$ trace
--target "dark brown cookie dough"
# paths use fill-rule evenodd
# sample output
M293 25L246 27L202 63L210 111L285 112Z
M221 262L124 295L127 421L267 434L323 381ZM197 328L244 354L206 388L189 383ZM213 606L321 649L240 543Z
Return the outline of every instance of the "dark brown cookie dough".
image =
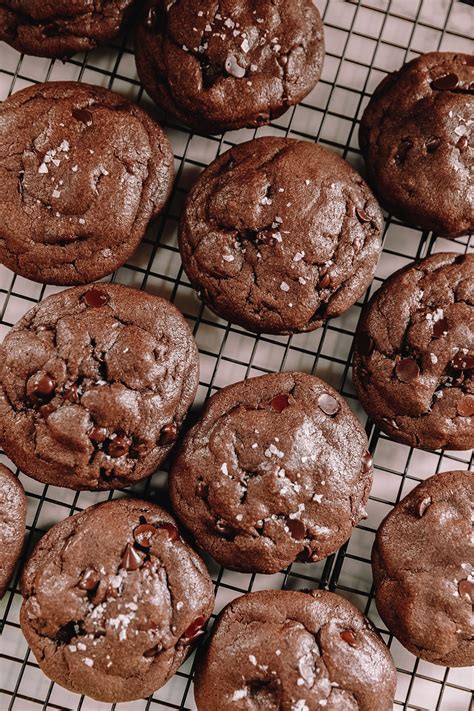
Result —
M381 247L382 213L369 188L359 175L340 157L319 145L291 139L264 137L238 146L223 154L207 168L189 194L181 222L179 240L183 263L189 278L208 306L219 315L253 331L281 334L314 330L329 318L339 315L355 303L372 281Z
M22 471L42 482L75 489L109 489L127 486L151 474L165 458L176 440L184 418L195 396L199 373L197 349L189 328L178 310L166 300L117 284L101 284L73 288L49 297L29 311L7 335L0 349L0 440L8 455Z
M26 515L26 498L24 490L17 477L13 475L8 468L0 463L0 545L1 549L0 564L0 599L4 595L22 549L25 531Z
M281 591L256 592L237 598L224 609L214 627L204 656L198 667L195 679L195 697L198 711L242 711L255 708L276 711L391 711L395 694L396 672L389 651L367 618L347 600L329 592L313 590L309 592Z
M280 373L253 378L222 389L209 400L200 420L185 438L170 475L170 494L176 515L192 533L199 545L224 566L241 571L273 573L289 565L298 558L304 562L321 559L337 550L350 536L352 529L365 515L364 507L372 484L372 460L368 452L365 432L342 397L321 379L301 373Z
M474 59L472 55L443 52L432 52L416 58L386 78L377 88L362 117L359 136L361 148L366 160L369 181L386 208L412 225L452 238L471 232L474 228L474 201L471 187L474 107Z
M76 0L0 0L0 38L18 50L27 54L48 57L64 57L80 51L86 51L109 41L118 35L122 26L130 13L135 0Z
M435 475L412 490L387 516L378 530L372 556L372 560L377 608L388 629L415 655L430 662L451 667L474 665L474 627L472 609L474 598L473 522L474 504L474 472L455 471Z
M173 177L173 156L169 142L161 128L141 109L121 96L100 87L71 82L52 82L28 87L6 100L0 107L0 262L24 277L51 284L78 284L96 280L110 273L123 264L139 244L150 220L158 215L170 193Z
M362 314L355 342L353 378L360 401L377 426L395 440L413 446L466 450L474 446L474 254L439 253L403 268L391 276L374 296Z
M228 130L262 125L279 116L291 106L303 100L319 80L324 56L323 26L318 11L311 0L292 2L284 0L202 0L198 3L193 0L147 0L138 23L135 40L136 63L140 78L145 88L159 106L178 120L196 130L209 133L218 133Z
M167 682L188 655L193 641L199 636L213 609L213 587L203 561L180 537L173 518L160 507L141 500L119 499L92 507L55 525L39 542L24 570L22 581L23 604L20 615L22 630L43 672L54 681L71 690L108 703L137 699L147 696Z

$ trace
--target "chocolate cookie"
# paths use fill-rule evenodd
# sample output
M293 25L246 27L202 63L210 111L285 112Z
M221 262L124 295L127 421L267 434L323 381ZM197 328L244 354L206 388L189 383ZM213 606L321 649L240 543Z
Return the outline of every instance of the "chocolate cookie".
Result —
M0 600L3 596L12 576L23 546L26 518L26 498L24 490L17 477L12 474L8 468L0 463L0 544L1 548L0 565Z
M175 461L170 477L170 494L176 515L192 533L199 545L224 566L241 571L273 573L291 564L297 557L304 562L319 560L336 551L350 537L352 529L365 515L364 506L368 498L372 480L372 458L368 452L365 432L341 396L321 379L301 373L277 373L247 380L222 389L208 401L200 420L187 435Z
M208 306L219 315L252 331L283 334L313 330L322 325L328 318L339 315L355 303L372 281L381 248L382 215L378 204L364 181L343 159L319 145L285 138L265 137L238 146L223 154L207 168L189 194L181 222L179 240L183 263L189 278Z
M329 592L313 590L307 592L285 591L265 591L248 594L234 600L222 611L214 627L204 657L198 666L195 681L195 697L199 711L242 711L255 708L271 711L311 711L325 707L331 711L391 711L395 693L396 671L388 649L367 618L347 600Z
M173 177L173 156L169 142L160 127L142 110L121 96L100 87L71 82L54 82L28 87L6 100L0 107L0 261L20 275L43 283L62 284L79 284L99 279L122 265L137 247L150 220L158 215L170 193Z
M137 70L145 88L159 106L179 121L198 131L210 133L262 125L281 115L291 106L301 101L313 89L320 77L324 54L323 27L319 13L311 0L301 0L297 3L278 0L203 0L197 3L192 0L147 0L138 23L135 40Z
M0 440L8 455L22 471L44 483L76 489L110 489L127 486L151 474L165 458L177 437L184 418L194 398L198 382L198 352L190 331L179 311L166 300L117 284L101 284L73 288L49 297L30 310L7 335L0 349Z
M392 275L374 296L362 314L355 343L353 378L360 401L377 426L395 440L413 446L466 450L474 446L474 254L439 253L404 268Z
M130 13L135 0L73 0L48 0L41 2L37 0L2 0L0 6L0 38L18 50L27 54L46 57L64 57L80 51L86 51L105 43L116 37Z
M73 691L110 703L137 699L147 696L167 682L188 655L192 643L199 635L213 608L213 587L203 561L181 538L172 517L160 507L141 500L119 499L94 506L55 525L39 542L24 570L22 580L23 603L20 615L22 630L43 672L57 683Z
M455 471L435 475L412 490L387 516L378 530L372 556L372 561L377 608L388 629L415 655L430 662L451 667L474 665L474 625L472 613L474 594L472 519L474 508L474 472Z
M386 208L409 223L444 236L453 238L474 231L474 205L471 184L474 107L474 59L472 55L444 52L433 52L418 57L384 79L375 92L362 117L359 136L361 148L366 160L369 181Z

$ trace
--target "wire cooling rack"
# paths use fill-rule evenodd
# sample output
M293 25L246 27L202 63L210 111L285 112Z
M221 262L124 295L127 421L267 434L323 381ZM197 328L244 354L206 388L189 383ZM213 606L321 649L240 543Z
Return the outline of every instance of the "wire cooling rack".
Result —
M258 135L286 135L309 140L317 140L339 153L358 169L363 170L357 139L358 121L372 91L385 74L420 53L432 50L472 51L474 16L471 0L368 0L364 1L320 0L316 3L324 20L327 52L321 82L305 100L267 128L230 132L221 137L204 137L164 122L174 150L177 178L173 196L164 214L148 233L129 263L110 278L168 298L184 313L192 327L200 349L201 378L193 416L212 392L227 384L270 371L300 370L321 376L344 394L363 423L367 419L355 398L350 376L353 334L367 296L345 314L316 332L291 337L254 336L217 318L202 305L191 288L182 269L175 233L185 194L201 170L226 148ZM428 452L394 443L367 422L367 429L376 469L367 520L355 529L349 542L334 555L316 564L293 564L288 570L272 576L239 574L227 571L207 560L216 588L216 613L235 597L251 590L274 588L295 589L313 587L328 588L351 600L371 618L389 645L398 670L398 684L394 708L430 711L466 711L470 708L472 679L469 669L446 669L416 659L388 634L377 613L373 598L370 553L376 529L393 505L422 479L442 470L474 468L471 452ZM17 573L0 607L3 630L0 659L0 711L51 709L142 711L150 709L195 709L192 686L193 657L188 660L166 686L146 700L110 706L69 692L50 682L40 671L21 633L18 621L20 602ZM138 81L129 37L106 48L74 57L65 63L20 55L5 44L0 44L0 100L33 82L53 80L77 80L105 86L139 101L145 108L152 108ZM41 534L56 522L112 495L105 493L75 492L41 484L19 473L28 495L28 529L23 561ZM384 237L384 249L372 289L376 290L388 275L418 257L444 250L461 252L474 251L474 239L465 238L450 242L415 230L387 215ZM34 304L57 289L32 283L0 266L0 338ZM134 491L160 501L166 501L166 473L160 472ZM0 453L2 462L12 464Z

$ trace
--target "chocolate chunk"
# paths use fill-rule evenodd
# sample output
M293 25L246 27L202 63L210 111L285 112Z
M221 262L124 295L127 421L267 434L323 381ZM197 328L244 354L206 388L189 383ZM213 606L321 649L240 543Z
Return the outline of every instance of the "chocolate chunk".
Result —
M78 585L79 589L85 590L89 592L95 590L99 584L100 580L100 577L97 571L93 568L87 568L84 572Z
M107 431L105 428L94 426L90 432L89 437L93 443L101 443L105 441L107 436Z
M322 277L318 284L318 288L324 289L330 287L332 283L332 281L330 276L328 272L326 272Z
M459 81L459 79L457 75L453 73L449 73L438 77L431 82L431 87L436 90L452 90L457 88Z
M183 642L188 643L192 641L204 633L202 628L206 621L205 616L199 616L187 628L184 633Z
M54 638L61 644L68 644L74 637L78 635L80 631L78 623L75 621L71 621L66 623L59 628Z
M357 338L357 348L362 355L369 356L373 352L374 348L374 342L372 338L366 332L361 332Z
M329 416L334 416L338 412L340 408L339 404L335 398L328 394L324 393L318 397L318 406L323 412Z
M373 463L373 458L372 454L368 451L366 451L362 458L362 468L364 472L364 473L368 472L372 469Z
M83 108L72 108L72 114L73 118L82 123L89 128L93 122L92 118L92 114L90 110Z
M165 531L170 539L173 540L177 540L179 537L179 532L177 528L172 524L165 522L159 524L158 528Z
M362 223L369 223L373 220L372 219L364 210L360 208L356 208L356 212L357 216Z
M453 369L461 371L466 370L474 369L474 353L463 354L460 350L452 360L450 364Z
M395 158L398 163L403 163L405 160L410 149L412 148L413 144L409 138L405 138L399 144Z
M271 402L271 406L273 410L279 413L283 412L289 405L289 398L287 394L279 394L273 398Z
M462 417L469 417L474 415L474 395L467 395L462 397L457 404L457 410L458 414Z
M109 297L106 292L96 288L92 288L84 293L83 299L87 306L95 308L99 308L103 306L108 303Z
M426 142L425 146L428 153L434 153L437 149L441 143L440 139L435 136L431 136Z
M65 389L64 394L64 398L69 401L73 403L77 403L79 401L78 388L77 384L73 384L73 385Z
M357 639L355 634L352 630L348 629L345 630L340 633L340 638L351 646L356 646L357 642Z
M459 138L459 139L456 144L456 147L461 151L462 151L468 146L469 142L468 138L465 134Z
M305 545L302 551L298 554L297 559L300 562L306 563L312 561L314 553L312 547L309 545Z
M288 528L292 537L296 540L301 540L305 538L306 530L305 524L301 520L288 518L286 522L286 525Z
M108 440L107 445L107 452L110 456L115 458L119 458L128 454L130 447L131 443L131 439L124 434L119 434L114 438Z
M464 579L459 582L458 586L458 590L460 597L464 599L470 603L474 603L474 582Z
M44 419L47 419L51 414L57 410L56 406L51 403L46 403L48 404L41 405L38 409L39 412Z
M145 523L135 528L133 534L135 540L137 544L145 548L150 548L151 546L153 536L156 535L157 531L156 527L150 524Z
M427 496L418 504L417 509L418 516L421 518L424 514L429 506L431 505L432 501L431 497Z
M396 364L395 370L398 378L401 382L405 383L409 383L415 380L419 376L420 372L419 366L414 360L409 358L405 358L400 361Z
M35 399L44 400L48 399L53 395L55 387L55 382L50 375L41 371L39 371L29 378L27 385L27 393L30 398Z
M447 318L444 317L437 321L433 325L433 329L432 333L434 338L439 338L446 334L448 330L448 323Z
M178 430L176 425L174 422L168 424L163 427L160 433L159 440L159 445L168 445L174 442L177 438Z
M143 652L143 656L146 658L152 658L156 656L161 652L163 648L163 644L158 644Z
M120 567L130 571L134 571L138 569L143 565L144 559L144 555L141 551L137 551L131 544L127 544L121 560Z
M201 481L199 481L196 488L196 492L198 496L205 499L208 496L209 492L209 487L205 482Z

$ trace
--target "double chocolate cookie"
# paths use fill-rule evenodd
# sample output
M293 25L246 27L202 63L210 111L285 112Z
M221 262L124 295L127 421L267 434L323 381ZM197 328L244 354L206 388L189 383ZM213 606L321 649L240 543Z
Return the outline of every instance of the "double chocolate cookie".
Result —
M451 667L474 665L474 624L472 608L474 601L474 548L472 523L474 510L474 472L455 471L435 475L412 490L387 516L378 530L372 556L372 561L377 608L388 629L415 655L430 662Z
M70 289L49 297L30 310L8 334L0 348L0 440L7 454L22 471L42 482L75 489L110 489L129 485L151 474L165 458L177 437L184 418L194 398L198 382L198 352L191 332L178 310L166 300L116 284L99 284Z
M280 591L256 592L237 598L224 609L213 629L206 652L198 667L195 679L195 695L198 711L245 711L258 708L268 711L314 711L325 708L331 711L391 711L395 694L396 672L389 651L369 621L349 601L329 592L314 590L310 592Z
M17 477L12 474L8 468L0 463L0 545L1 549L0 564L0 600L4 595L22 549L25 531L26 515L26 498L24 490Z
M179 241L184 267L191 282L207 305L219 315L252 331L282 334L310 331L319 327L329 318L340 315L357 301L372 281L381 248L382 213L368 186L349 164L331 151L309 142L273 137L264 137L238 146L223 154L206 169L188 196L180 227Z
M122 265L138 246L150 220L158 215L170 193L173 177L173 156L170 145L163 131L144 111L121 96L100 87L71 82L53 82L28 87L6 100L0 107L0 262L24 277L51 284L80 284L99 279Z
M395 440L413 446L466 450L474 447L474 254L439 253L403 268L389 278L371 300L362 315L355 343L353 379L360 401L377 426Z
M196 130L209 133L218 133L228 130L262 125L279 116L291 106L301 101L315 86L320 76L324 54L323 26L318 11L311 0L301 0L297 3L284 0L227 0L217 3L213 0L202 0L197 3L191 0L147 0L139 21L135 39L137 70L145 88L159 106L179 121Z
M383 80L375 92L362 117L359 136L361 148L366 160L369 181L387 209L411 224L453 238L474 230L474 199L471 185L474 107L474 59L472 55L458 53L432 52L416 58Z
M105 702L119 702L143 698L162 686L174 673L187 656L195 639L200 635L213 607L213 587L203 561L181 538L172 517L160 507L141 500L119 499L92 507L55 525L39 542L24 570L22 580L23 603L20 615L22 630L43 672L54 681L71 690Z
M121 28L131 12L135 0L76 0L42 0L0 0L0 38L18 50L27 54L48 57L64 57L80 51L86 51L109 41L118 35Z
M298 559L305 562L316 561L336 551L349 537L353 528L365 515L364 507L372 484L372 458L368 452L365 432L341 396L321 379L301 373L279 373L254 378L226 387L210 398L199 421L185 438L170 475L170 494L176 515L191 532L200 546L224 566L241 571L274 573Z

